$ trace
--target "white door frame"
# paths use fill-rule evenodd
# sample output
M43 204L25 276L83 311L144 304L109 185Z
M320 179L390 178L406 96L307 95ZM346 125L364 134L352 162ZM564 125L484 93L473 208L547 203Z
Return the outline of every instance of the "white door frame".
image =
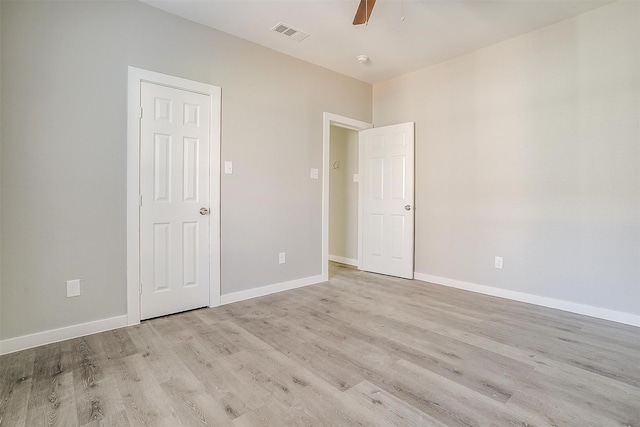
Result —
M330 135L330 130L332 125L356 131L360 131L372 128L372 124L331 113L323 112L323 171L322 196L322 280L327 282L328 278L329 246L329 201ZM361 239L362 229L360 216L362 209L362 181L359 179L358 188L358 243ZM358 161L359 167L358 174L361 170L361 148L359 143L359 157ZM358 264L360 267L361 259L361 246L359 243L358 248Z
M140 115L141 111L140 98L140 88L142 81L209 95L211 100L210 137L210 278L209 307L220 305L220 237L219 233L220 225L220 131L221 110L220 105L221 89L215 86L129 66L128 71L127 161L127 325L140 324L140 184Z

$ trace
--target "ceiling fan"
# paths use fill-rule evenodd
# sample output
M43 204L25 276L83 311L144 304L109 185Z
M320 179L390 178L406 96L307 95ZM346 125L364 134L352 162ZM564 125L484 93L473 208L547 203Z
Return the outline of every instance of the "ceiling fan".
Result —
M375 4L376 0L360 0L360 2L353 21L353 25L367 24L371 15L372 10Z

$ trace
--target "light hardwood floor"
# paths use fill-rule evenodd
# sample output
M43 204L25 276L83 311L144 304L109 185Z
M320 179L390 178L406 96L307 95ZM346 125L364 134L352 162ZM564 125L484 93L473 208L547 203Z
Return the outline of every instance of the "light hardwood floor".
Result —
M640 427L640 329L564 312L423 283L360 272L352 268L332 263L330 282L211 309L203 309L143 322L139 325L6 355L0 358L0 426L140 426L286 426L291 425L344 426L609 426Z

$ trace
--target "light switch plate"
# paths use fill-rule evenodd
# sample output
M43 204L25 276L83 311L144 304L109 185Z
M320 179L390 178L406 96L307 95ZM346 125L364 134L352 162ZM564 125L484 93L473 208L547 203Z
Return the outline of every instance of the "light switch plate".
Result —
M231 161L225 161L224 164L224 173L227 174L232 174L233 172L233 165Z
M279 264L284 264L286 261L286 253L282 252L283 253L279 253Z
M318 179L319 175L319 170L315 168L311 168L310 171L310 178L313 179Z
M359 174L353 174L353 182L355 183L359 182Z
M496 256L495 259L495 268L498 269L502 269L503 267L503 257L500 257Z

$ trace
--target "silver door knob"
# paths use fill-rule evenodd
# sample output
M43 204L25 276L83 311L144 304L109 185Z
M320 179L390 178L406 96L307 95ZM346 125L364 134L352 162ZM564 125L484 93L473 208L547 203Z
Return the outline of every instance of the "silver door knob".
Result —
M201 208L199 212L200 212L201 215L208 215L209 213L209 209L202 207L204 208Z
M411 209L411 205L405 205L405 210L410 211Z

